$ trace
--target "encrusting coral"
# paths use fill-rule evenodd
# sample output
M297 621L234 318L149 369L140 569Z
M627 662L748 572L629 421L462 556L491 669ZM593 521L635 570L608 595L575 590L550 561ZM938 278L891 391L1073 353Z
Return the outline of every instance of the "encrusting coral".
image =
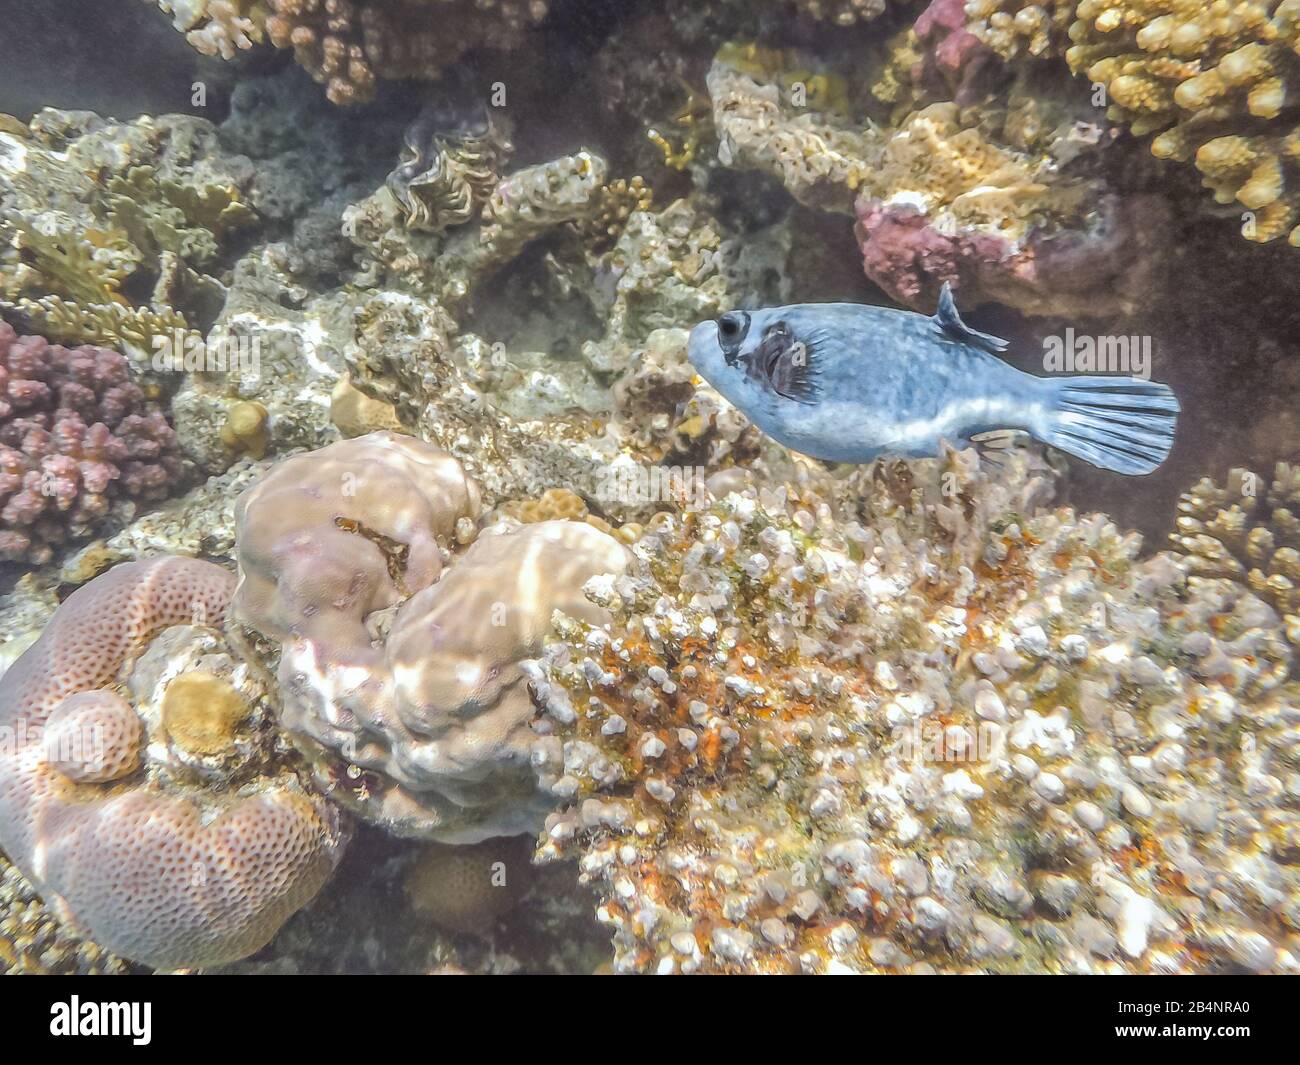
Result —
M9 325L0 320L0 559L36 562L48 561L56 545L88 535L96 524L108 516L115 502L159 500L185 476L186 468L175 433L162 412L146 402L124 356L105 348L83 346L71 349L49 344L40 336L19 337Z
M267 942L287 917L312 897L335 866L346 836L336 810L307 790L266 731L268 694L219 634L235 581L230 572L203 561L168 556L117 566L69 596L36 642L0 679L0 723L7 739L0 762L0 845L53 908L101 947L158 969L218 964L246 956ZM246 703L239 730L227 714L225 743L214 742L210 728L197 746L177 725L172 686L192 684L204 668Z
M931 462L882 464L844 486L862 494L859 515L836 518L817 476L791 486L728 494L653 525L632 548L640 564L624 578L588 584L588 592L614 614L610 629L569 622L533 667L544 735L533 758L552 793L571 805L549 818L538 856L577 858L584 879L598 888L619 971L872 972L1091 972L1296 971L1300 886L1294 864L1297 778L1288 744L1296 692L1286 679L1292 654L1273 609L1240 584L1214 579L1192 585L1174 557L1137 558L1138 541L1100 517L1040 508L1041 484L1017 458L999 478L979 471L971 451Z

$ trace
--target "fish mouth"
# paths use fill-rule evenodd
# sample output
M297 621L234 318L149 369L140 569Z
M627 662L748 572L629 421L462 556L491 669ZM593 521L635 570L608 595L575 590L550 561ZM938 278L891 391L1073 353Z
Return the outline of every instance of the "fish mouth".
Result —
M689 334L688 347L688 361L706 377L710 355L721 354L721 347L718 338L717 324L713 321L705 321L696 325Z

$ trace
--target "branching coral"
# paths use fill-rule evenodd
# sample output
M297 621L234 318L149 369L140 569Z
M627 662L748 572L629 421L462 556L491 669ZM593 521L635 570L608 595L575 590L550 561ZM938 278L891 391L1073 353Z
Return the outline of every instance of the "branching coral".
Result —
M1159 158L1193 162L1220 205L1236 203L1243 209L1242 234L1251 241L1267 242L1288 234L1291 244L1300 244L1300 206L1291 188L1300 175L1300 133L1286 105L1300 79L1300 7L1292 0L1239 0L1208 6L1173 0L1084 0L1078 3L1025 4L975 0L967 8L974 32L1003 56L1065 54L1071 70L1105 89L1110 119L1128 123L1136 136L1154 135L1150 149ZM1061 29L1067 25L1070 45L1066 48Z
M1072 69L1107 87L1112 118L1129 121L1136 135L1160 131L1152 142L1152 152L1160 158L1193 159L1220 204L1236 201L1251 214L1242 229L1246 238L1263 242L1290 233L1290 243L1300 245L1300 226L1296 226L1298 204L1287 188L1288 175L1294 181L1300 161L1300 131L1285 115L1288 87L1300 84L1296 53L1300 51L1300 6L1292 0L1257 2L1250 0L1210 7L1164 2L1126 6L1095 0L1084 0L1069 31L1073 45L1066 53Z
M171 16L175 27L185 33L187 41L198 51L207 55L218 55L227 60L233 58L238 50L246 50L263 40L266 9L261 0L157 0L158 6Z
M1300 646L1300 471L1287 463L1279 463L1267 489L1261 477L1246 470L1233 470L1223 488L1205 478L1180 498L1177 530L1170 538L1175 550L1186 556L1189 569L1196 579L1226 579L1241 583L1269 602L1282 615L1289 640Z
M154 336L167 334L167 323L187 329L185 296L223 292L220 283L199 270L213 270L234 234L254 225L258 217L245 199L254 176L251 161L225 152L217 142L215 126L197 119L177 115L118 124L88 113L46 110L21 129L0 131L0 300L33 327L48 322L60 340L127 343L148 353ZM132 306L147 294L154 306Z
M1166 555L1139 562L1136 542L1101 518L1038 509L1037 492L1017 460L1000 479L978 472L970 452L934 462L884 465L859 478L862 524L835 515L816 485L732 494L650 527L633 548L642 564L633 575L588 590L615 615L609 631L571 623L535 667L541 733L535 760L551 792L571 805L550 818L538 854L574 857L601 895L600 917L612 928L619 971L1294 971L1300 900L1294 853L1291 652L1273 610L1242 586L1220 580L1188 585L1184 568Z
M6 672L0 684L0 722L7 738L0 766L0 843L45 899L101 946L136 961L163 968L216 964L248 955L268 941L284 920L314 895L337 861L344 837L336 811L303 788L292 767L275 754L266 728L268 695L218 633L235 583L228 571L193 559L164 557L116 567L68 597L35 644ZM196 677L203 668L247 704L221 743L194 744L178 728L168 695L181 676Z
M354 0L269 0L270 13L265 23L268 37L279 48L293 48L296 60L326 87L328 98L340 105L370 98L379 79L434 78L466 52L477 47L508 49L520 43L524 29L545 17L547 0Z
M18 337L10 326L0 321L0 558L41 563L51 557L53 546L88 534L96 523L107 517L115 500L155 500L163 497L187 472L175 434L162 412L148 405L123 356L107 349L87 346L71 349L49 344L41 337Z

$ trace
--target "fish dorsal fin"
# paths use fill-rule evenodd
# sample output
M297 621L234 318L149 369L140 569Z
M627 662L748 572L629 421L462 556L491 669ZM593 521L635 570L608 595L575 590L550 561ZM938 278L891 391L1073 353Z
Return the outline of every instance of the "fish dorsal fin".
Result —
M938 331L952 340L970 345L995 354L1003 353L1008 348L1008 342L1003 339L971 329L960 318L949 282L943 282L937 310L933 320Z

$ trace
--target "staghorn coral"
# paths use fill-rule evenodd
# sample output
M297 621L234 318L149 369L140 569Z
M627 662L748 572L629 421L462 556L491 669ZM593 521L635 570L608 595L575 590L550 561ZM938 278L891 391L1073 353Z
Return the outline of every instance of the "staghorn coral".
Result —
M1289 463L1279 463L1267 488L1259 476L1241 468L1231 471L1223 488L1205 477L1179 499L1176 531L1169 536L1173 549L1185 557L1194 580L1225 579L1240 583L1270 603L1282 617L1289 641L1300 644L1300 473Z
M532 670L541 713L535 762L546 786L569 807L551 816L539 842L539 858L573 857L600 894L599 916L613 931L616 970L669 972L1105 972L1296 971L1300 891L1294 860L1296 766L1289 736L1296 690L1285 680L1292 655L1274 611L1245 587L1225 580L1187 581L1187 570L1170 555L1138 560L1138 541L1099 517L1041 508L1042 485L1019 457L995 478L969 452L934 461L877 465L829 492L810 475L786 487L735 492L654 524L632 548L640 563L628 577L587 587L614 615L609 629L566 623Z
M239 500L236 509L241 584L235 600L235 618L281 645L278 671L284 698L282 724L312 761L318 781L339 801L396 833L462 843L535 829L549 803L537 794L527 762L531 705L517 661L538 650L554 609L591 613L576 590L589 576L622 568L625 550L615 539L582 522L550 521L518 528L499 526L476 537L479 491L452 457L412 438L377 432L284 462ZM451 546L472 541L472 546L453 558Z
M118 566L77 591L58 609L38 641L5 673L0 685L1 718L7 740L0 766L0 843L42 896L100 946L140 963L163 968L215 964L246 956L267 942L285 919L315 894L336 863L345 836L335 811L305 790L266 732L250 728L217 750L186 751L170 741L163 725L167 693L181 675L219 671L247 702L246 721L266 722L270 696L231 651L219 632L235 581L228 572L208 563L175 556Z
M35 336L19 337L9 325L0 321L0 558L41 563L51 558L54 546L86 535L120 503L161 499L187 474L175 434L162 412L148 405L123 356L107 349L87 346L68 349Z

